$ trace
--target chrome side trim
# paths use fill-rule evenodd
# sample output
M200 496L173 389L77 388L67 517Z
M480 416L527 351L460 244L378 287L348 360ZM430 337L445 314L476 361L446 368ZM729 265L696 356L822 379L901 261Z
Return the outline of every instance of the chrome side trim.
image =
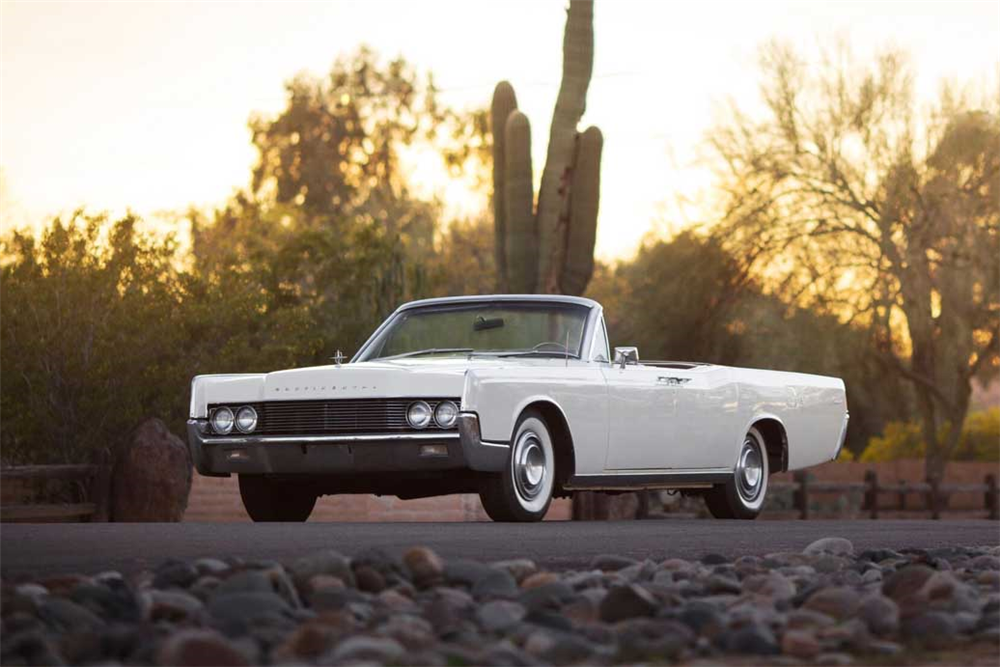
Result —
M706 488L727 482L732 476L732 471L714 469L685 470L633 473L574 475L564 485L565 490L625 490L648 489L693 488Z
M205 444L244 445L248 444L293 443L338 443L394 441L447 440L459 439L459 432L436 432L434 433L407 433L348 435L319 435L285 436L209 437L205 437Z
M733 474L734 468L718 467L711 468L669 469L621 469L610 472L591 474L578 474L574 477L585 478L602 478L619 476L623 477L646 476L657 476L674 475L679 476L693 474Z

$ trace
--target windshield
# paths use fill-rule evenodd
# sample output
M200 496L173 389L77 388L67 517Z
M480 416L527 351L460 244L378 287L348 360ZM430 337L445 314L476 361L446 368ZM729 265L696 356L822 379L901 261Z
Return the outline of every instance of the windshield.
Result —
M492 355L501 356L580 357L582 339L589 308L574 304L552 303L492 303L482 302L420 308L403 311L396 315L358 359L362 361L381 359L426 356L461 356Z

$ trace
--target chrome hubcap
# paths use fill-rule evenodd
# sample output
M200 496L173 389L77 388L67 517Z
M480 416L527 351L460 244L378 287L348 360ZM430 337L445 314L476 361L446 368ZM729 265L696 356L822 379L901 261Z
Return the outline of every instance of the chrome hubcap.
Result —
M515 484L519 495L528 500L536 498L544 485L547 474L547 464L545 452L536 434L531 431L524 431L517 440L513 457L514 475Z
M737 488L741 497L746 501L750 502L755 501L761 490L763 479L763 464L762 455L759 444L755 438L748 436L745 440L739 458L736 473Z

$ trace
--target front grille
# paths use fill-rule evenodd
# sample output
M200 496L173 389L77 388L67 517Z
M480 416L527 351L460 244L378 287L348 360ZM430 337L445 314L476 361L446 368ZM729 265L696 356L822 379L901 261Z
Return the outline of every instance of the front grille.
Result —
M238 408L247 405L254 407L258 414L258 423L253 435L315 435L332 434L341 435L420 432L439 432L443 430L433 422L423 430L413 429L406 420L406 410L414 401L423 400L434 410L441 401L450 400L459 405L459 398L394 398L390 399L355 399L276 401L230 404L224 403L209 405L209 412L223 406L230 407L235 413Z

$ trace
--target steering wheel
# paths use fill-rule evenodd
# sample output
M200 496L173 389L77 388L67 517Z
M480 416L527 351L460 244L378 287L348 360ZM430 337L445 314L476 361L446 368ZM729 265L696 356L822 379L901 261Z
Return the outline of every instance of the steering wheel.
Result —
M569 348L562 343L555 341L544 341L537 344L532 347L532 351L542 351L546 346L550 346L558 348L557 350L552 350L558 352L569 353Z

